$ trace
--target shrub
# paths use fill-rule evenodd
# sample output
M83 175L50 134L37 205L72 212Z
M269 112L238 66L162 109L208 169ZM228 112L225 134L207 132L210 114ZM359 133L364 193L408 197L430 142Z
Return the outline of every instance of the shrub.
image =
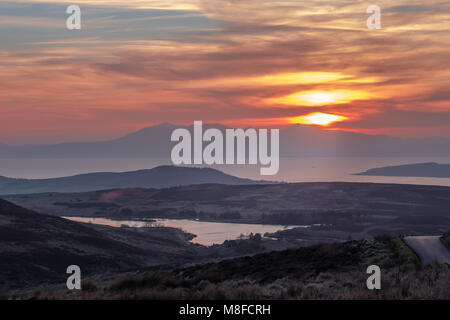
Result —
M442 243L450 250L450 231L449 231L445 233L441 238Z
M98 289L94 282L90 281L85 282L82 286L82 290L88 292L94 292L98 290Z
M110 287L111 291L115 291L134 290L144 288L149 288L154 287L161 283L161 279L159 277L151 275L152 276L140 277L127 277L117 282Z
M416 254L415 255L414 251L407 246L402 239L398 238L392 238L391 242L395 251L396 257L401 261L405 263L407 263L411 262L417 265L420 265L420 260Z
M387 244L391 242L393 238L390 234L386 233L382 234L381 234L374 237L375 240L379 242Z

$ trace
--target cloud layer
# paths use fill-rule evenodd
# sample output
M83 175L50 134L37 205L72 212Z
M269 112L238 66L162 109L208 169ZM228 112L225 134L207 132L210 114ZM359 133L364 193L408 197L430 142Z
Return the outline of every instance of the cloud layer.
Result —
M323 1L214 0L180 1L113 1L93 0L77 1L82 8L82 31L65 30L65 9L70 1L29 0L20 2L5 1L0 4L0 35L3 40L0 46L0 103L1 107L0 132L2 142L43 141L73 139L94 139L111 137L151 124L162 122L189 123L198 120L244 126L280 126L289 124L295 118L318 112L345 117L345 121L335 122L330 128L373 133L383 133L411 136L433 135L450 136L450 70L448 66L450 41L450 3L446 1L376 1L382 11L382 30L366 29L366 2L350 0Z

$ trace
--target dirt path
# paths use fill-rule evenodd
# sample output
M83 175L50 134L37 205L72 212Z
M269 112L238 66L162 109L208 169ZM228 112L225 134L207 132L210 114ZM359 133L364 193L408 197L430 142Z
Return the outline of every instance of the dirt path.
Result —
M436 261L450 264L450 251L444 246L440 240L440 236L414 236L410 237L405 237L404 239L408 246L412 248L420 258L423 264L427 264Z

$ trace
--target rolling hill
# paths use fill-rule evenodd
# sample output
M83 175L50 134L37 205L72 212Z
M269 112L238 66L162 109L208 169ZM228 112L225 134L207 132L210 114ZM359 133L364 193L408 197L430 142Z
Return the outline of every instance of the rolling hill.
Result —
M185 262L199 256L199 248L187 242L190 236L177 229L163 228L139 229L117 228L77 223L61 218L38 213L21 207L0 199L0 282L3 288L28 286L37 282L62 281L66 278L66 268L70 265L79 265L84 274L100 273L106 271L115 271L138 267L169 263Z
M162 166L151 169L119 173L107 172L91 173L59 178L43 179L17 179L0 177L0 194L4 195L9 194L21 194L51 192L83 192L119 188L163 188L176 186L215 183L231 185L257 184L262 182L235 177L214 169L208 168L182 167L168 166Z
M450 178L450 164L440 164L432 162L427 163L411 164L406 165L392 166L383 167L370 169L356 175L377 176L388 176L411 177L423 177L446 178Z
M108 190L80 193L50 193L4 196L5 199L23 207L53 215L79 217L100 217L116 219L152 219L156 218L177 219L195 219L207 221L302 226L316 226L311 228L298 228L282 231L283 237L292 239L319 238L347 239L350 235L353 239L366 238L385 233L416 235L427 234L434 235L441 234L450 229L450 187L365 183L317 182L319 183L287 183L281 184L233 185L208 184L185 186L161 189L124 189Z

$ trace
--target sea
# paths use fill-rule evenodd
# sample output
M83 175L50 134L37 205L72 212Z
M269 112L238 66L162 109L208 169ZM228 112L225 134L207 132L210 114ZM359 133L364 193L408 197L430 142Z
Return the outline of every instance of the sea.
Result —
M445 164L450 163L450 157L305 157L301 158L281 158L279 172L272 176L260 176L260 165L215 165L210 167L220 170L225 173L243 178L284 182L365 182L388 183L431 185L450 186L450 178L395 177L360 176L355 174L373 168L387 166L429 162L435 162ZM0 159L0 176L19 178L38 179L60 177L93 172L120 172L151 168L162 165L171 165L170 160L157 158L75 158L73 159Z

